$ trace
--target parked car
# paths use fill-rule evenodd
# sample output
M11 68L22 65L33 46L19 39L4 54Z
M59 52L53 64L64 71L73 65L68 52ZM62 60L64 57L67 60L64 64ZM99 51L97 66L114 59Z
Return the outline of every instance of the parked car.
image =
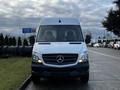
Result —
M114 45L114 49L120 49L120 41L117 41Z
M100 43L96 43L92 46L95 47L102 47L102 44Z
M107 42L103 42L102 47L108 47L108 46Z
M90 44L86 44L88 45L86 46L93 47L93 43L88 43Z
M108 48L114 48L114 42L112 40L110 43L109 41Z

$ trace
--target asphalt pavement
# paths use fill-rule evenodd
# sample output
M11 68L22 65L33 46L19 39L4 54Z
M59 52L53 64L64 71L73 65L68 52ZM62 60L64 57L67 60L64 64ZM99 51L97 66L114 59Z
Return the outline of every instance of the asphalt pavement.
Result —
M81 84L79 79L56 79L52 80L48 79L41 79L40 83L36 85L31 81L31 82L25 90L120 90L120 50L116 50L107 48L89 48L90 70L90 79L88 83L89 84L83 85L85 84Z

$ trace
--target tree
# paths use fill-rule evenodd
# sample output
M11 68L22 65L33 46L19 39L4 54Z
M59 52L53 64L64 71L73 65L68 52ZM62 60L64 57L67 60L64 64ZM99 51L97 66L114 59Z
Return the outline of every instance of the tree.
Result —
M117 0L113 2L116 4L117 8L116 10L110 9L109 13L108 11L108 15L109 16L105 17L106 18L102 21L103 27L105 27L107 31L111 31L112 32L116 35L120 36L120 24L119 26L120 20L120 0Z
M27 39L24 39L23 44L23 46L28 46L28 43Z
M12 44L12 37L9 37L8 40L8 46L11 46Z
M117 0L112 3L115 3L117 6L119 10L120 8L120 0Z
M4 44L4 38L2 32L0 35L0 46L3 46Z
M8 41L8 36L6 34L4 41L4 45L8 46L9 42Z
M32 45L33 47L35 40L35 36L30 36L29 39L30 45Z
M89 44L91 41L91 35L86 35L86 39L85 40L86 44Z
M14 36L12 39L12 45L15 46L16 46L16 38Z
M18 44L16 45L21 46L22 44L21 37L19 37L18 40Z

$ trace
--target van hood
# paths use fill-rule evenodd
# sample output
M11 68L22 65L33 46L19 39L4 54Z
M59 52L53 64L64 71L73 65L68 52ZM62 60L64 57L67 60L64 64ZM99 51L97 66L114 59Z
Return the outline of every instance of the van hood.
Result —
M39 42L35 43L33 49L33 53L46 54L61 53L75 53L80 54L87 51L86 44L84 42L78 43L74 43L70 44L69 42L57 42L43 43L37 43Z

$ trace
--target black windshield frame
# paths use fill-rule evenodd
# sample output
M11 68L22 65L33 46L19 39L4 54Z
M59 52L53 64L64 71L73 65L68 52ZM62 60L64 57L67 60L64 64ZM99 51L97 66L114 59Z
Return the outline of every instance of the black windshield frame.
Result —
M84 42L84 40L82 32L80 25L40 25L37 35L36 40L36 42ZM44 30L44 28L50 29L48 28L53 27L57 29L58 30L56 30L58 34L57 35L57 39L53 41L44 41L40 40L39 35L44 33L41 33L42 30ZM60 35L64 35L61 33L64 33L62 30L64 28L66 28L66 30L69 29L73 30L70 28L76 29L77 37L78 40L71 41L67 41L60 39L63 37ZM62 28L62 29L61 29L61 28Z

